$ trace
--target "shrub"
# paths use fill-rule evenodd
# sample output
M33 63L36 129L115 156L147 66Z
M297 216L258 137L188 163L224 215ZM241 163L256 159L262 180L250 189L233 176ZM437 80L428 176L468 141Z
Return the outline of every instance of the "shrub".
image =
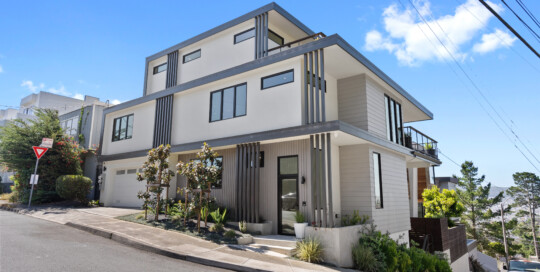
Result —
M425 209L425 218L441 218L446 217L448 220L448 225L451 227L455 225L453 221L449 217L460 217L465 209L463 205L459 202L455 190L442 189L442 193L437 186L434 186L430 189L425 189L422 194L423 200L423 205Z
M78 201L82 203L87 203L87 196L91 189L92 185L92 181L88 178L81 175L64 175L57 178L56 184L56 191L60 197L69 200L74 200Z
M225 232L224 236L227 238L231 239L236 237L236 232L233 230L227 230L229 231Z
M341 220L342 227L343 226L362 225L368 223L369 217L370 216L364 215L360 216L359 211L355 210L354 212L353 210L353 216L351 217L348 216L350 215L344 215Z
M353 247L353 251L352 251L355 268L365 272L377 272L383 270L374 253L370 248L361 244L357 244Z
M317 263L323 261L322 257L323 251L322 246L319 241L313 238L306 238L296 243L296 247L293 252L294 256L303 261L306 261L312 263Z
M221 223L214 223L214 225L213 225L208 229L212 232L218 232L218 233L223 231L224 229L223 224Z
M295 215L295 219L296 223L303 223L305 222L305 218L303 214L300 211L296 211Z
M239 224L239 228L240 232L245 233L247 232L247 222L245 221L240 221Z
M214 223L223 225L224 224L226 223L226 217L227 209L224 209L223 213L220 213L220 208L218 208L218 209L210 213L211 216Z
M136 215L135 218L137 220L143 219L144 217L144 213L140 213Z

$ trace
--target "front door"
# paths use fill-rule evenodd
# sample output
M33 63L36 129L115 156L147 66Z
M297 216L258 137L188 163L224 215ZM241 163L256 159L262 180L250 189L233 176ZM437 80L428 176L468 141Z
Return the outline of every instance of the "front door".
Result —
M299 210L298 171L298 156L294 155L295 156L278 157L278 233L285 235L294 235L295 212Z

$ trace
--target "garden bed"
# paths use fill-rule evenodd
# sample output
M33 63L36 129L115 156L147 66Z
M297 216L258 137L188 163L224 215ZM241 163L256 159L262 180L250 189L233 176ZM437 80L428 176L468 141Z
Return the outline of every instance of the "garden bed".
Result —
M209 230L213 223L209 222L207 227L204 227L204 221L201 221L200 232L197 229L197 224L195 220L188 220L185 227L182 223L174 223L168 218L162 215L158 221L150 220L145 220L144 217L139 218L141 213L136 213L128 215L116 217L116 219L122 220L145 225L168 230L175 231L195 237L210 241L219 244L237 244L237 238L242 236L242 234L234 229L224 228L224 232L213 232ZM235 231L235 237L226 237L225 234L229 230ZM149 213L147 218L154 218L154 215Z

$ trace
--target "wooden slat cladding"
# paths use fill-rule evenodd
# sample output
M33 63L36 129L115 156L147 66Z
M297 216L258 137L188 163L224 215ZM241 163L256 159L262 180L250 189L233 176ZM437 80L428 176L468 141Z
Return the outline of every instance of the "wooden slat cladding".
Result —
M236 184L239 193L236 197L236 205L237 211L236 216L238 221L244 221L252 223L259 223L259 198L260 176L260 143L250 143L246 144L237 145L236 152L238 160L237 167Z
M171 143L171 131L173 111L173 102L174 98L172 94L167 96L156 99L154 129L153 148L157 147L162 144L166 145Z
M326 121L325 97L326 91L324 68L324 49L320 49L304 54L304 124L310 124L317 123Z
M268 13L266 12L255 17L255 59L264 57L268 55Z
M168 88L173 87L177 85L177 80L178 60L178 51L175 51L168 54L167 59L166 84L166 88Z
M315 218L316 225L320 227L334 227L333 216L332 193L331 158L331 150L330 133L310 135L311 174L312 172L311 185L311 199L312 203L311 210L311 218Z

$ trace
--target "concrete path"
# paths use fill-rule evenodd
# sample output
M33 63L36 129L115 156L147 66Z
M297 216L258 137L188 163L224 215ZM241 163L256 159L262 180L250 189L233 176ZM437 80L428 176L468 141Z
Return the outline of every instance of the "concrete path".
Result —
M79 208L39 207L29 210L17 208L11 210L30 216L67 225L140 249L163 255L206 265L240 271L347 271L342 269L317 265L295 260L270 256L266 254L243 250L237 247L217 244L174 231L170 231L130 222L114 219L114 217L134 213L138 210L113 208ZM1 208L7 209L5 204L0 204Z

